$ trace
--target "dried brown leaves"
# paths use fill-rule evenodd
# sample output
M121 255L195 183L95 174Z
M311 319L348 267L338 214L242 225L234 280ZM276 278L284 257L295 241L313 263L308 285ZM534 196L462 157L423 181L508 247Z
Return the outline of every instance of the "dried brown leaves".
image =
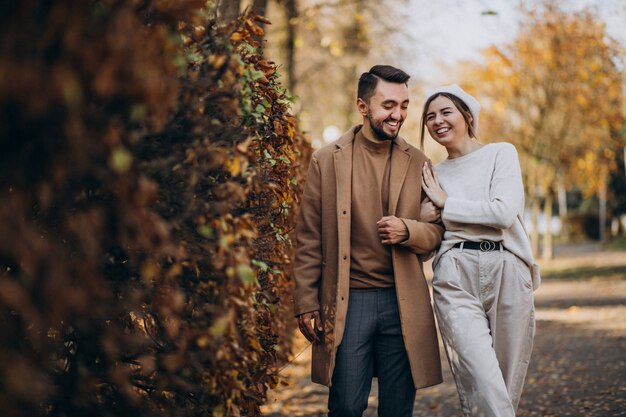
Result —
M278 84L275 66L261 57L255 37L262 36L259 17L243 17L234 33L222 34L201 19L198 8L204 1L86 2L67 0L55 2L26 1L9 8L0 30L3 47L0 57L0 328L0 402L4 415L180 416L204 414L254 415L276 378L275 369L289 352L290 236L309 148L297 130L285 95Z

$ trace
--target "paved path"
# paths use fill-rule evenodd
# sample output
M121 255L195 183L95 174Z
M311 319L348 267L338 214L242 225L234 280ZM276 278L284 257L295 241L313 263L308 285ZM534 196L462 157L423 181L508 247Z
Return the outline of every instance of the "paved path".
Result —
M592 279L547 279L536 293L537 327L533 355L523 396L518 411L518 417L553 417L570 416L603 417L626 416L626 274L626 253L612 253L586 251L571 253L568 259L558 259L550 264L546 272L557 277L573 268L583 269L588 266L601 270L601 277ZM264 415L274 417L310 417L325 416L328 389L311 383L309 378L310 350L302 338L298 338L293 352L304 352L280 373L284 384L271 393L268 405L263 408ZM418 392L413 416L461 417L456 391L448 364L444 362L444 383ZM366 417L376 416L376 387L374 382Z

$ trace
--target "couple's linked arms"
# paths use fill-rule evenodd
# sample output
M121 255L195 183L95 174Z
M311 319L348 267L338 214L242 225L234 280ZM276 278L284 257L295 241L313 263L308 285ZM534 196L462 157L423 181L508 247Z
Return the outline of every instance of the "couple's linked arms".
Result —
M396 244L409 245L409 241L411 234L409 227L409 223L413 232L413 236L417 236L416 233L421 232L426 232L426 237L430 234L428 230L420 230L420 228L432 229L431 232L436 232L440 230L428 225L430 223L436 223L440 221L440 210L427 197L421 202L420 217L419 221L391 216L386 216L382 218L377 222L378 231L382 245L392 245ZM433 249L427 249L426 247L431 245L431 239L424 239L425 235L421 235L423 242L412 242L410 247L414 247L416 253L422 254ZM425 225L421 226L417 223L424 223Z

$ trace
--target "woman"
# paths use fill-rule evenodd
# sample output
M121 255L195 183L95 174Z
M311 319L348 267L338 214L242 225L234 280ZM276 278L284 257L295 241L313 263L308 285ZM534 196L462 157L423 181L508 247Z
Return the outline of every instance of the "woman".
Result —
M465 416L515 416L530 358L535 330L533 288L538 286L539 277L523 222L524 192L517 153L513 145L506 143L483 144L476 139L480 106L475 98L454 84L435 89L428 94L422 117L422 144L424 139L424 126L428 129L430 136L447 150L448 158L434 168L426 164L423 169L423 188L430 199L441 212L441 220L446 229L442 243L433 263L434 269L433 287L436 315Z

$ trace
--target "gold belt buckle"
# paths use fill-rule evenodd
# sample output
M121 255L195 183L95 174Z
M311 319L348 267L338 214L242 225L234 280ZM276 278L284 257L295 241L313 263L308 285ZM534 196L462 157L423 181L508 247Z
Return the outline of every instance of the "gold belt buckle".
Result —
M495 250L496 246L496 243L492 241L481 241L479 247L481 251L486 252Z

